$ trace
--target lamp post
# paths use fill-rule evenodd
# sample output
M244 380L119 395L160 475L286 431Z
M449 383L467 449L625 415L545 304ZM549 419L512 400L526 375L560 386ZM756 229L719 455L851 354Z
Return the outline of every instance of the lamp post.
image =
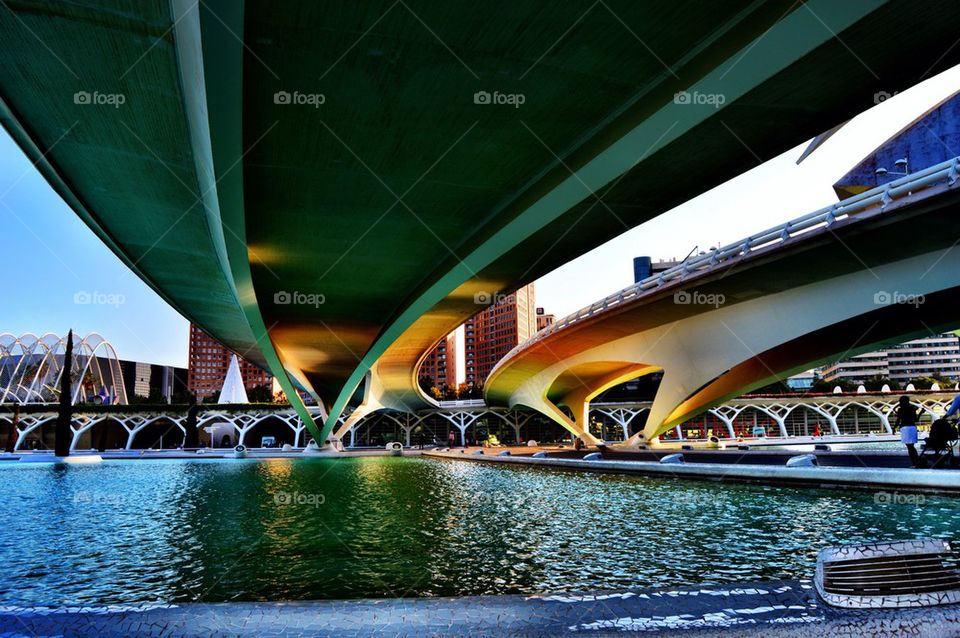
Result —
M896 160L894 164L898 171L889 171L883 167L878 167L875 171L876 177L882 177L890 175L897 176L904 176L909 174L909 164L908 157L906 156Z

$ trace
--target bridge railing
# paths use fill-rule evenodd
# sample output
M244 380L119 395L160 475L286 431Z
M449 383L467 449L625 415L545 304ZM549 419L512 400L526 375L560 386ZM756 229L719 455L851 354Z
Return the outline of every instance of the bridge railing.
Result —
M494 370L519 352L552 334L585 319L653 292L666 285L683 280L693 274L700 274L717 268L731 261L821 228L826 228L854 214L879 206L881 210L894 200L943 182L953 186L960 174L960 156L910 174L787 222L738 241L689 258L676 266L640 281L577 311L545 328L514 348L495 366Z
M484 399L463 399L461 400L442 400L437 402L440 408L452 408L475 407L487 406Z

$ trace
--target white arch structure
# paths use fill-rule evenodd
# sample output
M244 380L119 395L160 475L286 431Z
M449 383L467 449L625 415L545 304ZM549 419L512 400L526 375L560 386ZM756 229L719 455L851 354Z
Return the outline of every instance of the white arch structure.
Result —
M749 411L766 416L777 425L781 438L793 438L787 423L790 415L800 410L826 422L825 434L843 435L839 422L844 414L852 408L856 422L859 409L875 416L881 424L884 433L893 434L891 416L899 398L899 393L881 394L831 395L811 397L750 397L740 398L710 409L703 414L675 428L678 440L684 440L683 431L687 424L705 423L706 414L713 416L723 424L728 438L736 438L736 419ZM385 418L397 424L404 432L406 445L411 446L411 432L429 416L437 416L447 421L460 432L460 445L465 443L467 429L485 415L496 417L514 429L517 441L521 440L521 428L538 412L525 410L472 406L447 409L433 409L415 413L382 412L366 415L351 426L349 447L355 447L357 430L374 418ZM187 415L179 411L149 413L125 412L108 412L86 413L81 411L73 416L71 450L76 450L82 436L96 426L111 422L118 424L127 432L125 450L132 449L138 435L153 423L166 420L185 434ZM197 429L214 424L225 424L232 427L240 444L246 445L246 438L255 427L269 419L275 419L290 428L295 442L299 443L307 427L292 408L243 412L216 410L203 411L198 416ZM592 411L609 418L623 429L624 440L630 439L630 423L643 413L650 411L651 402L609 403L591 405ZM913 395L913 402L929 421L944 415L955 396L954 392L932 392ZM21 450L29 435L45 425L52 425L56 419L56 411L50 411L21 414L17 426L15 450ZM9 428L13 421L13 413L0 413L0 428ZM344 422L349 418L346 414L341 417Z
M766 397L743 397L710 409L702 415L675 427L677 438L683 440L683 429L689 423L702 422L708 414L722 422L728 438L736 438L736 419L749 410L766 416L777 425L776 437L793 438L788 423L791 415L800 411L808 417L824 421L824 434L843 435L840 422L845 414L852 410L854 421L858 418L858 409L873 415L879 420L884 433L893 434L891 416L899 399L899 392L880 395L868 394L770 398ZM483 416L491 415L502 420L514 429L517 441L521 439L520 428L538 413L531 410L507 409L478 405L409 413L382 412L366 415L349 428L350 442L348 447L355 447L355 432L377 415L389 419L401 427L406 434L406 445L410 446L410 434L415 426L432 414L444 419L459 432L459 443L464 445L467 429ZM630 425L640 415L651 410L652 402L595 403L590 406L591 413L604 415L621 428L625 441L631 437ZM913 403L932 420L942 416L953 400L954 393L932 393L913 396Z
M124 450L132 450L137 436L149 426L160 421L169 422L185 435L187 416L181 412L135 413L86 413L75 413L71 427L72 438L70 450L75 452L82 436L96 426L112 422L117 424L125 430L127 437ZM307 429L299 416L291 409L270 411L232 412L213 410L200 413L197 419L197 429L214 424L224 424L232 427L237 436L239 444L245 444L247 435L258 425L269 419L276 419L290 428L296 443ZM21 414L18 420L14 450L19 451L30 435L45 425L55 424L57 416L53 411L49 412ZM13 414L0 414L0 427L9 428L13 422Z
M40 337L30 333L19 336L4 332L0 336L0 403L30 404L35 403L52 403L57 401L67 338L49 332ZM92 375L92 388L95 395L104 389L108 395L116 398L116 404L127 404L127 396L120 364L116 351L112 344L97 333L91 333L84 337L73 336L73 362L71 374L76 380L73 385L71 400L74 405L81 400L84 387L83 381L88 374ZM101 357L105 360L109 370L109 378L101 366Z

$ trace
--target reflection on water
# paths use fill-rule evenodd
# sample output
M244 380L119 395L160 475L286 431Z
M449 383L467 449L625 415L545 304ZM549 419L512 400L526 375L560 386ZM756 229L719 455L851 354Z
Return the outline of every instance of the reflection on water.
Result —
M871 493L738 485L485 466L477 463L382 457L328 460L118 461L92 466L0 467L5 497L0 537L4 569L0 577L0 604L57 604L299 599L523 593L716 583L812 575L816 552L826 544L919 536L951 537L960 524L960 500L928 496L921 505L877 502Z

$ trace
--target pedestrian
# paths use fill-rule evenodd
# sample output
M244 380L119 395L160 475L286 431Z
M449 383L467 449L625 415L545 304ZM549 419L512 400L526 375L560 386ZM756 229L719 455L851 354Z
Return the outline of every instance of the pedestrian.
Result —
M448 447L452 449L455 445L455 435L452 429L451 429L448 434Z
M910 397L905 395L900 398L898 407L896 409L896 426L899 430L902 443L906 446L912 464L915 469L921 467L921 460L915 446L918 441L917 426L918 417L916 408L910 401Z
M821 425L818 421L815 425L815 426L813 430L813 437L816 438L820 438L822 435L822 430Z

